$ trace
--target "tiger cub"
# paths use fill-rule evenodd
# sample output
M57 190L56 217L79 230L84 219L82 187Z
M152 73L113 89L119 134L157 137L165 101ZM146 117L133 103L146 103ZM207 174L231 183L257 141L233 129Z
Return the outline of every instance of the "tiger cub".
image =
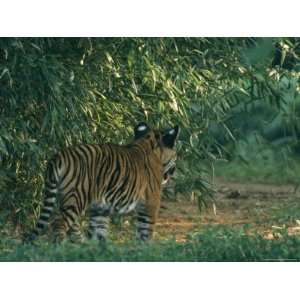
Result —
M139 123L134 130L134 141L127 145L114 145L110 144L96 145L85 144L66 148L55 155L48 163L45 179L44 201L40 216L35 227L25 240L32 241L36 239L46 227L55 207L57 211L53 224L54 241L61 241L69 234L72 238L79 241L83 239L79 223L80 216L87 214L89 221L88 238L101 240L106 238L110 219L113 214L124 214L137 210L137 237L141 240L151 239L159 210L162 185L166 183L175 171L176 152L174 148L179 129L178 126L164 131L153 130L145 123Z

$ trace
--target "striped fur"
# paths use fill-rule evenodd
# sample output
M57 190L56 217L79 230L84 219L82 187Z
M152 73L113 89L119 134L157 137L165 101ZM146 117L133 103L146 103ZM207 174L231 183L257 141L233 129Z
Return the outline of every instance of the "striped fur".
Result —
M27 239L31 241L37 238L46 227L55 208L57 212L53 227L55 241L62 241L68 233L75 240L82 240L79 223L79 217L85 214L89 216L88 238L101 240L106 238L111 214L125 214L135 209L137 210L137 235L139 239L144 240L151 238L160 205L160 196L162 184L168 180L175 168L176 153L173 148L178 132L178 127L163 132L150 129L146 123L140 123L135 129L135 140L131 144L124 146L106 144L102 145L81 145L63 149L49 162L45 178L45 184L44 201L40 216L35 227Z

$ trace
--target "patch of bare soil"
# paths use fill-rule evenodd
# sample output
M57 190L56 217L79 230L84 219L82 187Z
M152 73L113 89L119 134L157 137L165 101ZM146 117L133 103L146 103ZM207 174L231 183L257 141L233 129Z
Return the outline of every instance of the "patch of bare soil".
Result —
M296 191L293 185L278 185L247 183L240 183L228 182L222 179L215 180L215 188L216 192L214 202L209 202L208 207L200 213L196 203L188 200L168 201L163 201L159 220L156 229L156 239L167 239L174 238L178 241L185 241L187 233L191 231L215 224L233 226L240 226L244 224L249 224L257 230L263 233L266 238L274 238L273 231L284 227L288 229L289 234L300 234L300 192Z

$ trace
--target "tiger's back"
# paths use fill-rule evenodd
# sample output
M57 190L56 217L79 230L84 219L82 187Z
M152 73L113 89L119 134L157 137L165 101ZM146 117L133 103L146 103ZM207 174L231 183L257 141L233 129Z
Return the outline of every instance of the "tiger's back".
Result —
M105 145L82 145L65 149L56 155L54 159L50 162L50 168L47 173L47 177L50 184L46 184L46 189L51 186L59 182L59 191L62 195L64 205L70 204L76 199L76 205L79 213L85 210L92 201L108 206L117 213L125 205L142 198L146 188L147 176L143 160L138 158L139 154L129 147L123 146L104 144ZM156 172L160 173L159 166L156 166Z

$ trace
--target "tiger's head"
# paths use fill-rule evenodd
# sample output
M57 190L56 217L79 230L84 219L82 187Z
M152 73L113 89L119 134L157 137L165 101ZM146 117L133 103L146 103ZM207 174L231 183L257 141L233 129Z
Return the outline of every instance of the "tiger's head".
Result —
M160 156L162 165L163 172L162 181L162 185L166 184L175 172L177 155L175 147L176 140L178 136L179 130L178 126L169 129L161 130L152 130L145 122L137 124L134 131L135 135L135 141L142 139L149 149Z

